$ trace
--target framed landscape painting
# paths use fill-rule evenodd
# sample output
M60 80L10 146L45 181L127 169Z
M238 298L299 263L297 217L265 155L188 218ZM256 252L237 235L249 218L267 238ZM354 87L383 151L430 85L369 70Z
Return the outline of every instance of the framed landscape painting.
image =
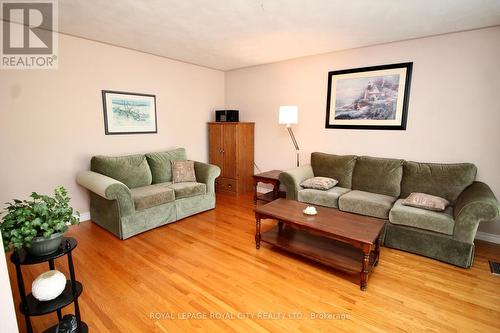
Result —
M157 133L156 102L155 95L113 91L106 90L102 90L103 108L104 112L105 132L106 135L119 134L136 134Z
M325 128L405 130L406 126L412 67L412 62L335 71L328 72L328 85L326 119Z

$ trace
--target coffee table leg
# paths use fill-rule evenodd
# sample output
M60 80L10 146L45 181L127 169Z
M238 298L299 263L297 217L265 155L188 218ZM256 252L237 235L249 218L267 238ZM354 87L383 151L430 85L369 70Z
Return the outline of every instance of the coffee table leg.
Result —
M362 291L366 291L368 272L370 271L368 270L369 264L370 252L368 251L369 252L364 252L362 267L362 270L360 274L360 288Z
M381 240L381 236L379 234L379 236L376 243L375 254L375 259L374 266L377 266L378 264L380 253Z
M258 196L257 192L258 182L257 180L254 180L254 202L255 206L257 204Z
M260 244L261 234L260 235L261 220L260 216L256 216L256 233L255 235L256 249L258 249L260 248Z
M283 229L284 224L283 221L279 220L278 221L278 229L280 233Z

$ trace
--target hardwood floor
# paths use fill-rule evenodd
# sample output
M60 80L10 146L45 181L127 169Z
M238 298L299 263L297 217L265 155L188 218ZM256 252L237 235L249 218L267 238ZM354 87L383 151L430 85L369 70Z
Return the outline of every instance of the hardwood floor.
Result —
M82 317L92 332L361 332L500 332L500 277L491 275L487 259L500 259L500 246L477 241L475 262L471 269L463 269L412 254L383 247L379 264L370 277L367 292L360 291L357 282L358 277L353 277L272 248L264 244L256 251L254 240L255 226L252 197L248 195L238 197L219 195L216 209L139 235L122 242L90 221L71 228L68 234L78 239L79 244L74 253L76 276L85 286L80 302ZM56 314L33 318L35 333L57 323ZM24 268L27 284L48 268L43 265ZM16 303L19 299L13 265L8 265ZM57 259L56 268L68 275L65 259ZM275 225L273 221L263 220L263 232ZM24 333L24 321L18 310L19 329ZM72 312L71 304L65 311Z

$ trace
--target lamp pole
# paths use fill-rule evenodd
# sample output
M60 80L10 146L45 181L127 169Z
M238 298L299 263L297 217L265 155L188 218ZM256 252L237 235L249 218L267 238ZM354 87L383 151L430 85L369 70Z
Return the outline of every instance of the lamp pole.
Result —
M287 124L286 126L288 130L290 136L295 148L296 152L296 157L297 167L301 166L300 165L299 156L299 147L296 140L292 129L290 124Z

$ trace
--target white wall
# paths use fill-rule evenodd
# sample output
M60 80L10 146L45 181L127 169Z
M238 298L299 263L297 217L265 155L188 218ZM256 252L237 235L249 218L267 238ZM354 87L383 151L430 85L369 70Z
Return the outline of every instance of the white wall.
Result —
M24 198L34 191L49 193L58 185L63 185L69 190L73 206L82 212L88 212L87 193L75 183L76 172L89 168L90 156L98 154L124 154L163 150L176 146L186 147L189 158L207 161L207 121L211 120L213 109L224 106L224 73L222 72L87 40L59 34L59 70L0 70L0 149L2 156L0 167L0 204L14 198ZM155 94L157 104L158 134L126 135L105 135L101 94L101 89Z
M294 166L294 150L286 129L278 124L278 109L280 105L299 105L299 123L294 129L302 154L302 163L308 163L312 151L400 158L430 162L474 162L478 168L478 178L488 183L500 199L500 82L500 27L486 29L393 43L313 56L226 72L226 108L240 108L242 121L256 121L256 162L262 170L290 168ZM328 71L403 62L414 62L410 96L407 131L397 131L324 129ZM481 231L500 234L500 223L481 225Z
M0 306L0 332L11 333L18 332L17 320L16 319L14 304L12 294L6 262L6 256L3 252L3 241L1 236L0 238L0 293L1 297Z

